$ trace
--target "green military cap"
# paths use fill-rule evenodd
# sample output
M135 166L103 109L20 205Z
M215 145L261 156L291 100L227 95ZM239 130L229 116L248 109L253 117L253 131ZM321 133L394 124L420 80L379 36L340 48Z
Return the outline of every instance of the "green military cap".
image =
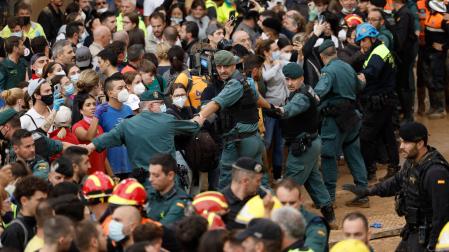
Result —
M282 70L283 73L286 78L295 79L299 78L303 76L304 72L302 68L299 64L291 62L284 66Z
M327 40L324 40L322 44L319 46L318 51L320 53L321 53L325 50L330 47L335 47L335 46L334 42L330 39L325 39Z
M11 118L17 114L17 111L11 108L9 108L0 112L0 125L3 125L8 122Z
M220 50L214 54L214 60L216 65L224 66L235 65L235 64L239 63L240 59L239 57L228 51L224 50Z
M236 169L241 169L254 172L257 173L262 173L263 171L263 166L253 159L248 157L241 157L231 166Z
M140 100L143 101L151 101L162 100L164 99L164 95L160 92L158 91L149 92L151 91L147 91L143 93L142 93L140 97Z

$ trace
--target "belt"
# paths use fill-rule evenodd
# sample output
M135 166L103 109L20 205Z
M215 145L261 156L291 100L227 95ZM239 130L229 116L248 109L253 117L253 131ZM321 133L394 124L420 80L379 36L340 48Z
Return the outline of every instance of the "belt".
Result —
M318 136L319 135L318 132L313 132L315 133L301 133L301 137L297 137L292 139L286 139L286 143L284 143L288 146L292 144L294 142L298 141L302 139L309 139L311 141L315 140Z

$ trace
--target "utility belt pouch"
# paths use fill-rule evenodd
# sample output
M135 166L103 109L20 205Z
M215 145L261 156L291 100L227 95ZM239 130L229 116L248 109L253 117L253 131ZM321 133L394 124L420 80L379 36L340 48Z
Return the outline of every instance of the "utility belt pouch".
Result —
M303 154L311 145L314 138L313 138L308 134L307 134L302 137L295 140L290 144L290 149L293 156L297 157Z
M406 223L413 226L417 225L419 220L418 219L418 213L419 209L417 208L411 207L407 207L407 212L405 216Z
M337 112L337 116L335 117L335 121L337 125L342 132L345 132L351 130L361 119L357 113L356 108L354 104L350 102L345 102L341 104L339 104L336 108Z
M427 235L428 227L425 225L420 225L418 228L418 243L421 244L427 244Z

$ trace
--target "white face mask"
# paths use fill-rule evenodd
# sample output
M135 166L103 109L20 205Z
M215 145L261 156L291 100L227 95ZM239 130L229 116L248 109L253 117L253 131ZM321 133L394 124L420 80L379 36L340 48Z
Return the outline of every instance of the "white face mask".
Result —
M12 34L10 36L12 37L13 36L22 38L23 34L23 32L21 31L17 32L10 33Z
M126 102L128 99L129 95L128 91L124 88L118 93L117 98L117 100L122 103Z
M290 59L292 55L292 53L288 53L282 52L281 55L281 59L286 61L290 61Z
M182 108L187 100L187 96L179 96L181 97L177 97L173 98L173 104L178 107L181 108Z
M277 51L272 52L272 56L271 54L273 60L279 60L281 57L281 53L279 50Z
M141 82L137 84L133 87L133 90L134 94L138 95L138 96L145 92L146 89L142 82Z
M97 9L97 13L101 14L109 10L108 9L106 6L105 8L103 8Z
M35 70L36 75L37 75L41 76L43 72L43 68L39 68Z
M75 74L70 77L70 78L73 83L76 83L79 79L80 74L78 73Z
M165 113L167 110L166 106L167 105L164 104L160 105L160 107L161 113Z
M59 71L54 74L58 76L62 76L66 75L65 71L63 70Z

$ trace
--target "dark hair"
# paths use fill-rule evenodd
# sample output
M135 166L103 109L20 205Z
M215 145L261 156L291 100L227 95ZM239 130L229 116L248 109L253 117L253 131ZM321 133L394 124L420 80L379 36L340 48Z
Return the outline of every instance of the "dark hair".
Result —
M73 195L77 196L79 194L80 190L79 186L72 182L64 181L56 185L51 189L49 193L48 198L57 198L64 195Z
M82 161L82 156L85 155L87 156L88 154L88 150L82 147L76 146L70 146L63 152L63 156L71 160L72 163L79 165Z
M224 245L226 237L227 237L228 231L224 229L218 229L214 230L210 230L203 234L201 238L198 251L201 252L208 252L212 251L217 252L222 252L223 250Z
M157 239L162 239L163 237L163 230L162 226L152 222L147 223L141 224L136 227L132 233L133 240L135 243L140 242L147 241L151 243L152 243Z
M138 70L141 72L145 73L149 73L156 74L157 69L155 65L151 61L147 60L143 60Z
M113 42L105 47L106 49L110 49L117 55L124 53L126 49L126 43L122 41L113 41Z
M17 2L14 6L14 13L17 17L17 15L20 9L21 10L28 10L31 14L32 10L31 5L24 1L19 1L21 2Z
M58 84L63 78L69 78L65 75L57 75L53 77L52 76L50 83L51 81L52 90L54 86L54 85Z
M30 198L38 191L45 193L49 192L48 191L48 185L46 181L38 177L30 175L31 176L27 176L17 181L15 190L13 194L15 199L16 199L18 205L21 206L21 198L23 197Z
M64 194L66 195L58 196L60 197L50 199L49 201L54 210L57 215L62 215L67 217L71 219L72 221L77 222L82 221L84 218L84 205L78 197L74 195L70 194Z
M247 48L240 44L237 44L233 46L230 51L235 55L241 58L243 58L249 55L251 55L251 53Z
M96 98L88 93L80 93L76 96L78 103L77 102L78 107L77 105L78 112L81 111L87 99L91 98L95 100L95 99Z
M154 53L148 52L149 53L145 53L143 58L146 60L147 60L154 64L157 69L159 63L157 57Z
M18 17L12 16L7 19L7 25L10 29L11 30L12 30L17 26L19 25L20 26Z
M98 223L90 220L84 220L80 222L79 222L76 227L76 235L75 242L76 246L81 250L79 251L86 251L89 249L92 238L99 238L100 234L97 229L97 226L101 224Z
M167 41L176 42L177 39L179 34L177 28L173 26L168 26L164 28L163 35L164 37Z
M49 73L54 71L54 67L57 65L60 65L62 68L62 65L61 64L54 61L52 62L50 62L45 65L43 69L42 78L47 78Z
M191 33L193 38L197 39L198 37L199 32L199 28L198 24L192 21L186 21L182 23L183 24L181 25L186 27L186 33Z
M14 36L11 36L7 38L6 37L4 46L6 53L8 53L9 54L13 52L14 47L19 47L20 41L22 41L22 39L18 37Z
M364 226L364 230L367 231L369 230L369 227L368 220L365 215L359 212L353 212L346 214L342 222L343 224L346 220L350 221L360 219L362 222Z
M257 46L256 44L256 49L255 53L260 56L265 57L264 54L264 52L269 51L271 46L271 44L275 43L275 41L271 39L266 39L268 40L262 40L258 41Z
M194 0L191 5L191 9L194 9L198 7L202 7L205 11L206 8L206 5L204 1L202 0Z
M264 60L263 56L251 54L245 57L244 58L244 71L247 73L251 71L255 68L261 68L264 62Z
M129 45L134 45L136 44L145 45L145 37L144 32L140 29L135 29L128 31L129 43Z
M167 13L166 22L169 23L170 23L170 19L172 15L172 13L175 9L179 8L183 14L183 18L187 17L186 16L186 13L184 8L179 3L175 3L171 5Z
M386 0L372 0L368 1L371 2L369 3L377 7L378 8L379 8L383 9L387 2Z
M185 57L185 55L184 51L181 46L176 45L172 47L167 52L170 63L172 63L176 60L183 62Z
M117 66L117 56L112 49L106 48L104 49L98 53L98 57L102 59L103 60L105 60L109 61L110 64L115 67Z
M115 17L115 14L113 12L109 11L105 11L104 13L100 14L99 19L102 24L106 19L108 19L110 17Z
M80 5L76 2L72 2L68 4L65 10L65 14L68 15L72 13L76 13L78 16L80 9L81 11Z
M32 39L31 39L30 43L31 49L32 50L34 54L39 53L45 53L45 49L48 45L49 46L47 39L43 36L39 36Z
M25 138L32 137L32 133L29 131L25 129L18 129L13 133L11 141L12 145L21 145L21 140Z
M122 74L114 74L104 80L104 93L106 97L107 98L109 99L107 92L113 89L113 82L116 81L124 80Z
M165 24L165 15L162 13L158 11L155 11L150 15L149 20L154 19L161 19Z
M79 36L81 31L80 27L84 25L81 22L75 21L67 24L66 29L66 37L68 38L72 38L76 32Z
M122 16L126 17L125 16L129 18L131 22L132 23L136 25L135 29L139 29L139 12L138 14L135 10L134 12L128 13Z
M21 160L17 160L16 162L10 163L11 167L11 172L13 177L16 178L21 178L26 176L31 175L31 171L27 166L25 162Z
M207 231L208 227L208 223L206 219L200 216L195 215L186 217L179 221L176 226L175 231L176 240L177 239L181 246L182 250L187 251L197 251L199 244L201 236Z
M150 165L161 165L162 167L162 171L165 173L163 174L167 174L170 172L175 172L175 171L177 168L177 163L175 159L169 154L163 153L158 153L160 154L156 154L149 160Z
M174 92L174 91L179 88L181 88L185 90L187 94L187 88L184 84L180 83L175 83L171 86L170 93L172 96Z
M277 42L278 47L281 49L287 46L291 45L291 43L289 39L282 37L280 37Z

